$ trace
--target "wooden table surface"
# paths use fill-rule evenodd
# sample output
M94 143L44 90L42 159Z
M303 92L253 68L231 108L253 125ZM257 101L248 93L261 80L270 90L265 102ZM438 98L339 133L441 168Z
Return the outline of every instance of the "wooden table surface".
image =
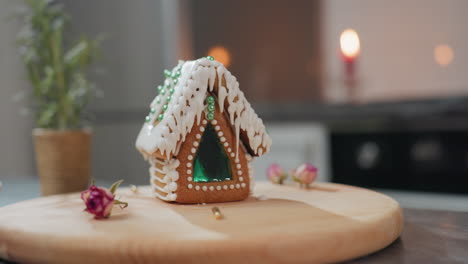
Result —
M405 228L400 238L388 247L374 254L347 262L354 264L379 263L468 263L468 213L434 210L410 209L404 209L405 221ZM0 260L0 263L11 263Z
M347 262L354 264L380 263L384 264L389 263L449 263L453 264L462 263L468 263L468 213L434 210L410 209L404 209L405 223L404 229L400 238L383 250L371 255Z

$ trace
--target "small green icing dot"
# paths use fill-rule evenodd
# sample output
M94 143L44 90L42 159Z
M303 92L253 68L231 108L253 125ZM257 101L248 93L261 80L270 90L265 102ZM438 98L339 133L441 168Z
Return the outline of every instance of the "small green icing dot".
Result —
M167 77L170 77L171 76L171 72L169 70L165 69L164 71L164 75Z
M215 100L214 97L210 96L209 95L206 99L206 102L209 104L213 104Z
M210 112L207 114L207 119L209 120L213 120L214 118L214 113Z
M168 96L166 100L167 102L171 102L170 101L172 98L172 96Z
M166 91L166 89L162 89L160 92L161 95L165 95Z
M161 101L161 99L158 95L156 98L156 103L158 103L158 105Z
M173 83L174 83L175 86L178 82L178 79L174 79Z
M150 116L146 116L145 118L145 122L149 122L151 120Z
M212 56L207 56L207 59L211 61L215 60L214 59L214 57Z
M151 114L154 114L156 110L155 108L151 108L150 111Z
M171 84L169 83L168 84L167 83L165 87L167 88L165 89L170 89L171 88Z
M162 114L158 115L158 119L157 117L158 121L161 121L163 118L164 116L165 115Z
M171 88L169 92L170 92L171 96L175 91L175 89L173 88Z
M158 87L157 85L157 90L160 91L161 91L163 87L160 85Z
M215 106L211 104L207 106L207 109L211 112L215 110Z
M168 107L168 105L166 103L163 107L163 110L166 111Z
M176 76L177 78L180 77L181 73L180 69L179 68L176 72Z

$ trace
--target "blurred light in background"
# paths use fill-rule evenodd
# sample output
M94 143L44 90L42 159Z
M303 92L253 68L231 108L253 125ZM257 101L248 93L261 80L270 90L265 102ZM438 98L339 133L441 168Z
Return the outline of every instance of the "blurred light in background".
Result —
M229 66L231 62L231 58L230 53L225 47L221 46L214 46L210 48L207 54L209 56L213 56L215 59L216 60L222 63L223 63L226 68L229 67Z
M340 43L341 51L343 55L346 59L353 59L359 54L360 50L360 42L359 37L357 33L354 29L346 29L341 33L340 38Z
M439 44L441 45L437 45L434 49L434 58L437 63L441 66L443 67L447 66L453 61L454 57L454 52L452 48L449 45L445 44Z

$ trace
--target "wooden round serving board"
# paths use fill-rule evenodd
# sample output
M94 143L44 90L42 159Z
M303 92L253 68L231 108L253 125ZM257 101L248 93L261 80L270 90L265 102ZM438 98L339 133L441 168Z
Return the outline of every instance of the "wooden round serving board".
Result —
M257 184L253 197L241 202L195 205L182 205L168 203L152 198L148 187L139 187L136 195L125 189L118 192L120 199L129 202L129 207L123 210L115 206L111 218L104 220L94 220L91 215L83 211L84 205L78 193L40 198L19 203L0 208L0 257L23 263L309 263L342 261L371 253L383 248L399 237L403 227L402 212L397 202L386 196L369 190L338 184L317 183L307 190L292 186L281 186L263 182ZM211 210L216 205L225 217L221 220L215 220Z

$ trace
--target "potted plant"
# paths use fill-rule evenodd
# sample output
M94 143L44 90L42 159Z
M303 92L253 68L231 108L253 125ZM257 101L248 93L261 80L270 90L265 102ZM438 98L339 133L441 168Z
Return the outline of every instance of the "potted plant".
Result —
M24 27L20 32L18 38L19 51L32 87L32 95L33 107L36 118L36 127L32 132L35 145L36 163L41 185L42 194L46 195L84 190L87 186L90 177L91 149L91 130L88 126L86 109L95 94L95 85L88 80L89 68L96 56L99 41L85 36L74 42L69 41L64 35L69 19L62 6L50 0L26 0L27 12L23 13Z

